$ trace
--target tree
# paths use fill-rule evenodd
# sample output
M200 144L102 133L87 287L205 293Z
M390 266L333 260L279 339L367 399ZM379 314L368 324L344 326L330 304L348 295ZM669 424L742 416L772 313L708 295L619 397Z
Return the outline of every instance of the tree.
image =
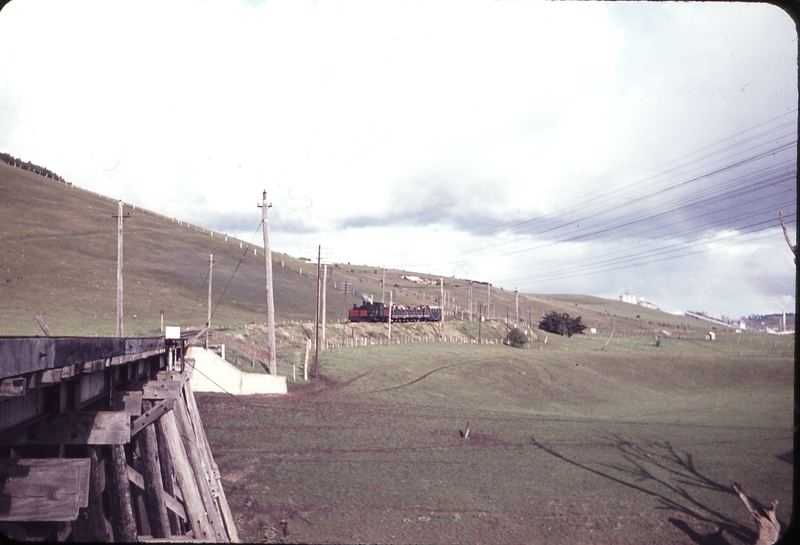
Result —
M526 335L521 330L517 328L512 328L508 333L505 339L506 344L516 348L522 348L527 341Z
M586 327L581 321L581 317L572 318L566 313L560 314L554 311L552 311L540 321L538 327L542 330L570 337L574 334L582 334Z

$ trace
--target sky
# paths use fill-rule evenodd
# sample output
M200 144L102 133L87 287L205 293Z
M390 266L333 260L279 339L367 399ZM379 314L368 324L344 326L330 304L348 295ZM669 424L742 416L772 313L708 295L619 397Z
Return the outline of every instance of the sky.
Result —
M615 299L627 291L670 311L691 310L733 317L795 310L795 266L779 224L782 210L792 239L796 238L797 36L793 21L776 6L744 3L398 1L87 1L13 0L0 11L0 151L45 167L77 186L260 244L261 195L268 192L271 249L298 257L311 257L320 244L334 262L403 269L432 275L476 280L529 293L580 293Z

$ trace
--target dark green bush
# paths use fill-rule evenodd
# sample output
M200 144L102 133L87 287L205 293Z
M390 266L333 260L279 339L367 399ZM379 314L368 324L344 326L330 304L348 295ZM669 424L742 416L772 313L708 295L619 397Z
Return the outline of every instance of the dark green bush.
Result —
M581 317L572 318L566 313L560 314L554 311L552 311L540 321L538 327L542 330L570 337L574 334L582 334L587 326L581 323Z
M527 338L523 331L517 328L510 329L505 339L505 344L517 348L522 348L525 344L527 342Z

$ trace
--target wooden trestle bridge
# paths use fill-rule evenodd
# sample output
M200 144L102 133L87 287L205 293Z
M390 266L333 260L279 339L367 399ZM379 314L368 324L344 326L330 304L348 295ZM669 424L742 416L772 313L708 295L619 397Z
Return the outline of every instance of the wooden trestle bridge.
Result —
M235 542L239 539L189 383L193 362L184 357L186 339L144 338L0 337L0 534L16 540L81 541L103 542L176 541Z

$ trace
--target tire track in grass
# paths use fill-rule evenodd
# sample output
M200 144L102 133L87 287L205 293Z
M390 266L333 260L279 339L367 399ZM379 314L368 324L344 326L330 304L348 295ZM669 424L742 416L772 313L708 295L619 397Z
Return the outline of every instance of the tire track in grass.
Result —
M423 380L434 373L446 369L470 364L485 363L506 359L503 357L498 357L496 358L474 360L446 365L432 370L409 382L395 386L381 389L371 390L361 393L366 394L384 392L400 389L417 383Z

